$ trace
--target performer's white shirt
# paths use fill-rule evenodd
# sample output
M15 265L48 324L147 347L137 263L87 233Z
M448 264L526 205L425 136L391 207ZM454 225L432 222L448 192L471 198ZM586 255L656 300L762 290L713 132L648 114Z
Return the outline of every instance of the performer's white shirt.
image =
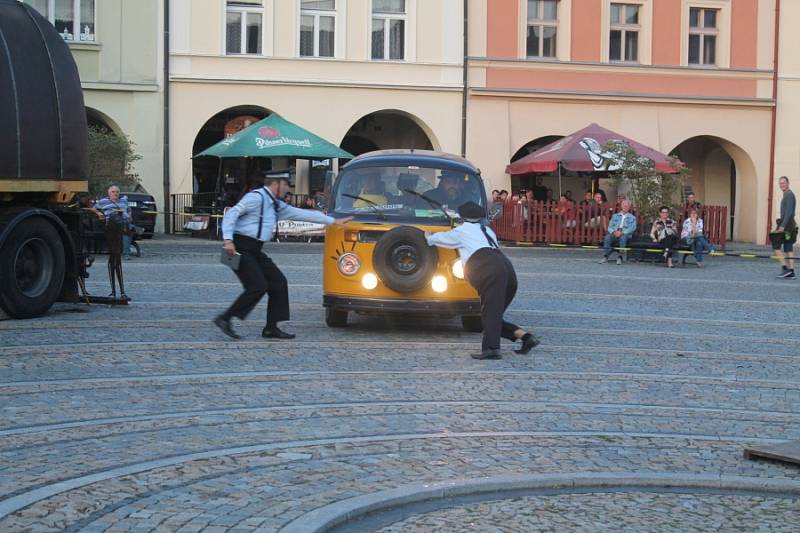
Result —
M480 223L475 223L465 222L465 223L449 231L435 233L426 238L429 245L452 249L456 249L462 262L465 266L472 255L482 248L493 248L481 229ZM496 235L491 228L486 227L486 231L496 244L497 240Z

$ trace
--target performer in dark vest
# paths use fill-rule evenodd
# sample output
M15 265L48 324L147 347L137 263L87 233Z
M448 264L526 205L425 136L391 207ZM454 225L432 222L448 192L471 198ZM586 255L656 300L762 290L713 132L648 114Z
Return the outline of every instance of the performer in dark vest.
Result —
M475 202L467 202L458 209L464 224L446 232L432 233L426 232L427 241L429 245L452 249L456 249L465 268L465 279L479 292L481 303L481 317L483 328L482 348L480 353L470 354L474 359L500 359L500 337L513 341L521 340L521 347L514 351L519 354L526 354L541 342L536 336L503 319L503 314L512 301L517 291L517 277L512 264L499 248L496 236L493 231L485 226L486 210Z

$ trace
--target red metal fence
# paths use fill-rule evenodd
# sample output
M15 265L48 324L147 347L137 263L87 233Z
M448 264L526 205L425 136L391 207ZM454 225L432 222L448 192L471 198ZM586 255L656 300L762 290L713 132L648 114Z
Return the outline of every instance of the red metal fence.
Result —
M493 220L492 226L499 239L508 241L538 243L559 244L594 245L605 237L610 217L610 209L600 210L593 206L576 206L567 210L559 209L558 204L543 202L509 202L504 203L502 214ZM700 210L700 217L704 222L704 233L711 244L724 249L727 241L727 206L703 206ZM644 223L638 216L638 228L649 234L651 221ZM681 228L685 214L681 211L674 217Z

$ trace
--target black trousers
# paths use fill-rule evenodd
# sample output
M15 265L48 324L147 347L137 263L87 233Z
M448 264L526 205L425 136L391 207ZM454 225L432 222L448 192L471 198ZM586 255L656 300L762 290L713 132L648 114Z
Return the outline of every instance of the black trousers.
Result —
M516 325L503 320L503 314L512 301L517 291L517 278L513 266L507 257L498 249L482 248L473 254L468 261L465 268L465 276L467 280L479 293L481 304L481 318L483 330L482 350L499 349L501 337L511 340L517 340L513 333L520 328Z
M289 320L290 315L288 285L285 276L269 257L262 250L263 242L245 236L234 234L234 244L241 257L239 268L236 273L245 290L221 316L226 319L233 317L244 319L260 301L264 294L268 294L268 304L266 316L266 327L275 327L278 322Z

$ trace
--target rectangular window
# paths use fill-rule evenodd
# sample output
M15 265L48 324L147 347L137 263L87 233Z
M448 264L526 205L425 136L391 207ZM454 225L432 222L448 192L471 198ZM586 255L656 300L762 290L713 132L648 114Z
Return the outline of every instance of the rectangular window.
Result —
M95 42L95 0L20 0L34 8L52 23L64 40L72 41Z
M262 0L228 0L226 7L225 42L225 55L262 55L262 43L263 9Z
M556 57L556 41L558 21L557 14L557 0L527 0L527 24L526 53L527 57L552 58Z
M405 56L405 40L406 6L405 0L373 0L372 13L372 30L371 43L373 60L403 60Z
M717 23L718 15L717 10L713 9L699 8L690 8L689 19L689 32L688 63L691 65L716 65L716 46L718 34Z
M301 57L335 57L335 34L336 10L335 0L301 0L300 35L300 47L299 52Z
M639 61L638 50L639 34L641 27L639 23L640 13L640 5L612 3L610 11L609 60L619 62L630 62L635 63Z

